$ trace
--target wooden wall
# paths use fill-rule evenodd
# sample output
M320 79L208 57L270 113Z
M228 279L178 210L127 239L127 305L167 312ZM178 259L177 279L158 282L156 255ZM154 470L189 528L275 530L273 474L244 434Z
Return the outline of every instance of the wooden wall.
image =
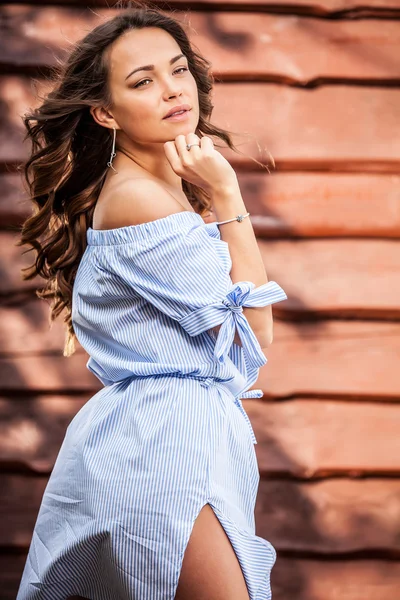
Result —
M400 150L400 0L235 0L174 2L168 3L175 16L188 24L192 41L211 59L216 77L214 123L256 136L261 149L251 137L240 150L266 163L270 152L276 162L269 175L247 157L227 153L239 175L243 195L256 230L269 278L280 282L290 299L275 306L274 340L257 385L265 391L264 399L243 401L259 440L256 449L261 475L256 512L257 532L271 541L279 553L272 575L273 600L395 600L400 597ZM40 501L68 422L100 385L85 368L87 357L81 348L73 358L62 358L63 332L61 321L49 330L47 304L35 298L34 288L41 282L21 282L19 268L31 262L15 245L15 228L30 211L15 167L26 157L21 116L35 100L32 76L41 90L46 89L43 78L68 46L109 14L105 1L80 2L71 0L38 3L11 2L0 5L0 271L0 406L1 410L0 461L1 476L0 599L14 599Z

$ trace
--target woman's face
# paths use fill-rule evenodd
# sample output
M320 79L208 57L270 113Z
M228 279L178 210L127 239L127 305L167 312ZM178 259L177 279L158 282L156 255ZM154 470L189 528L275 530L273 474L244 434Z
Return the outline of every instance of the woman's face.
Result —
M110 111L118 125L134 145L144 145L174 140L178 134L187 134L195 131L199 118L198 90L193 76L188 68L188 62L174 38L167 32L159 28L152 27L129 31L121 36L111 47L109 53L109 82L112 99ZM164 116L175 106L187 104L191 109L182 116L169 119Z

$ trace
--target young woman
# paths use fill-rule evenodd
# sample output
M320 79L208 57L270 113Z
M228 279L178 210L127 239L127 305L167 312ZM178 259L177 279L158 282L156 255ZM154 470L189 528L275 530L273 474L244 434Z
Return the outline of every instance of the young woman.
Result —
M262 350L272 342L272 304L287 298L280 285L268 279L233 167L214 146L211 135L234 149L229 133L210 123L212 80L208 62L195 52L180 24L153 9L128 9L92 30L72 51L52 92L24 120L34 147L24 170L37 211L23 226L20 244L30 244L38 255L26 279L39 273L48 284L38 295L52 299L52 319L65 310L68 333L64 355L73 354L75 335L90 357L87 366L105 386L76 414L67 431L41 503L17 600L63 600L76 595L93 600L267 600L271 597L270 573L276 559L275 549L267 540L255 535L254 509L259 480L254 433L240 398L262 397L262 390L249 390L267 360ZM202 217L211 207L218 221L206 223Z

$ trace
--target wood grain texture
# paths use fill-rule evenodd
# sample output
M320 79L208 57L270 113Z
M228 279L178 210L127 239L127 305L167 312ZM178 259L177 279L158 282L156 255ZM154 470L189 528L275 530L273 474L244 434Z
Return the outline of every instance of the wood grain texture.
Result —
M274 279L285 289L288 299L273 306L275 314L281 318L295 319L310 314L318 316L351 317L366 319L400 319L400 240L339 240L272 240L260 239L258 243L269 281ZM21 247L15 246L16 234L0 231L0 295L10 301L9 295L22 291L44 288L44 281L39 277L29 281L22 279L21 269L31 264L34 259L33 252L22 256ZM42 301L39 308L31 304L20 313L10 308L5 309L16 322L6 321L0 328L0 335L4 340L4 347L16 348L19 328L23 339L27 332L23 330L23 324L31 321L31 335L37 344L43 344L37 337L37 329L49 312L48 304ZM37 315L40 309L43 316L39 321L33 312ZM17 337L11 335L16 326Z
M320 316L349 317L377 319L400 319L400 240L324 240L283 241L274 241L259 240L259 246L269 279L278 281L285 291L288 297L284 302L274 305L275 314L280 315L302 316L311 313Z
M46 396L26 398L19 400L0 397L0 409L2 417L0 427L0 468L11 470L16 468L49 475L53 466L67 428L73 418L80 409L89 399L88 395L80 396Z
M358 20L335 21L283 15L227 12L194 12L176 11L173 16L184 25L192 41L211 62L214 75L222 79L279 81L291 84L310 85L335 80L369 81L400 80L400 65L392 58L400 53L400 27L396 21ZM38 66L43 67L55 66L71 48L71 44L84 37L92 28L118 14L117 10L102 9L95 11L80 8L43 7L33 13L29 7L7 5L0 8L0 20L3 24L0 45L1 65L18 69Z
M370 174L314 173L253 173L238 171L238 178L244 201L251 214L250 218L258 239L267 238L363 237L400 238L400 175ZM32 204L27 197L21 176L14 173L0 175L0 230L20 226L31 213Z
M301 555L319 553L323 556L356 553L362 550L379 550L395 556L400 550L399 536L400 530L400 482L382 479L352 481L345 478L307 484L297 482L261 480L255 513L256 523L256 534L270 541L279 553L285 554L291 552ZM0 494L0 515L7 516L0 534L0 545L23 549L28 547L44 490L48 479L44 476L32 477L5 474L2 479Z
M272 474L288 473L304 479L317 478L347 474L354 476L367 473L374 475L400 475L400 405L396 403L391 404L331 401L324 399L301 399L284 402L267 403L262 400L251 399L242 401L252 424L257 440L255 448L261 473L266 476Z
M86 393L95 392L102 387L101 383L86 367L87 355L81 352L77 352L72 356L66 359L61 353L42 355L28 354L17 356L0 357L0 392L19 394L35 393L41 391L58 393L79 392Z
M397 592L400 573L400 562L373 559L367 560L339 560L321 561L317 559L293 558L279 555L271 576L272 591L274 600L339 600L390 600L395 600ZM26 552L0 555L0 567L2 574L2 600L15 600L26 557Z
M400 481L381 479L351 481L347 479L334 479L309 483L261 480L256 507L256 532L267 539L281 552L320 554L324 556L365 551L386 551L388 555L400 557Z
M279 556L271 576L273 600L398 600L400 575L400 374L398 366L400 353L400 174L400 138L397 134L400 114L400 0L275 0L173 1L167 4L155 1L187 24L190 37L211 62L213 74L224 82L215 85L213 122L242 134L232 137L245 156L223 150L238 173L244 200L249 211L269 278L282 285L290 299L274 306L274 342L264 350L268 360L253 388L262 388L265 398L242 400L258 441L254 447L261 475L255 513L257 534L274 544ZM45 0L44 4L11 2L0 6L0 256L0 470L3 479L0 488L0 600L15 599L41 498L69 424L81 408L95 400L103 385L86 369L87 355L78 343L75 356L63 358L64 327L60 318L49 329L47 304L33 296L39 280L23 283L19 269L31 263L33 257L14 245L18 228L32 209L13 170L27 155L22 116L51 86L43 78L73 43L113 11L105 9L106 0ZM269 166L271 174L254 164L252 157ZM38 76L38 90L29 76Z
M265 165L272 165L271 154L279 168L286 169L302 168L330 170L363 169L369 171L378 169L399 174L400 136L393 136L400 118L400 89L375 88L372 94L368 88L341 85L324 87L311 91L272 84L254 83L225 83L215 85L213 102L215 107L211 120L219 126L241 133L232 137L245 157L225 148L223 152L235 165L248 168L255 165L252 159L256 159ZM33 86L28 77L11 76L0 76L0 101L2 105L4 126L0 132L0 162L11 163L25 160L28 152L27 141L24 146L22 142L24 132L21 117L31 107L38 103L38 98L50 89L49 83ZM374 125L367 128L363 124L367 122ZM347 135L337 135L345 130ZM336 106L335 111L331 111L331 106Z
M397 365L400 352L400 323L344 320L323 320L299 322L281 321L276 318L274 325L274 340L270 347L263 349L269 363L261 368L257 387L262 387L266 398L280 398L294 395L397 400L400 387L400 375ZM8 307L1 309L3 317L0 336L5 351L0 359L0 382L3 390L62 390L64 385L68 390L93 390L98 381L86 368L87 355L77 344L78 352L70 358L63 357L64 330L61 322L55 322L52 330L47 326L48 309L43 301L35 300L33 304L25 303L16 308ZM14 335L10 337L10 330L14 330ZM273 310L277 312L277 304Z
M400 175L323 173L286 173L272 172L272 174L246 173L239 172L238 177L244 201L250 213L253 226L258 238L301 237L367 237L400 238Z
M395 475L400 473L400 443L398 433L400 422L400 406L385 404L339 403L327 400L297 400L281 403L268 403L255 399L242 401L252 424L258 442L255 447L259 467L262 477L277 476L281 475L306 479L315 479L328 476ZM0 463L9 470L13 466L39 473L50 473L67 426L83 405L89 401L95 404L96 397L88 392L77 395L32 395L17 399L4 396L0 400L2 420L0 442Z
M398 368L398 358L400 354L400 323L333 320L317 320L299 323L275 322L274 329L274 339L272 345L264 350L269 362L261 368L257 386L264 390L265 397L282 398L301 396L360 399L397 401L399 397L400 381L400 372Z
M326 561L279 556L272 571L271 578L273 600L394 600L398 594L398 589L400 574L400 563L374 559L368 560L350 560L346 559L334 561L332 560Z
M274 280L282 286L288 297L285 301L275 304L273 308L276 315L282 318L298 319L310 315L321 317L347 317L367 319L400 319L400 240L333 240L329 239L301 240L272 240L260 239L258 243L269 281ZM44 325L50 311L48 303L42 302L19 308L20 304L2 309L11 319L6 319L0 327L0 334L6 351L17 351L18 346L27 349L31 346L25 343L26 335L33 339L35 344L43 345L37 334L39 326L43 332L48 331L51 338L50 344L57 344L60 348L63 342ZM21 269L34 261L33 253L21 255L21 247L15 246L15 235L6 232L0 233L0 274L0 296L11 302L9 295L28 290L41 289L45 286L41 277L28 281L22 280Z
M272 12L295 14L308 14L322 17L337 16L367 16L374 14L395 18L399 11L398 0L314 0L311 4L310 0L295 0L291 1L285 0L252 0L248 2L243 0L178 0L153 0L152 4L161 8L171 9L187 9L217 11L224 9L237 11ZM39 5L56 4L70 6L82 6L81 0L42 0ZM84 6L111 7L115 4L114 0L85 0ZM20 0L9 0L8 4L19 3Z

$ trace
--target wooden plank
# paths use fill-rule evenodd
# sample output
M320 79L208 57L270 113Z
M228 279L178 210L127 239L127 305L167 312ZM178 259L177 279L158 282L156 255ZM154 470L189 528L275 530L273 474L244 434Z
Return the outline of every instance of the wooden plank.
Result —
M238 11L263 11L305 15L324 16L353 16L374 14L392 16L396 16L399 10L398 0L316 0L311 3L309 0L295 0L291 1L285 0L251 0L247 1L241 0L196 0L153 0L152 5L166 10L173 9L195 10L199 9L211 11L227 10ZM70 6L82 6L81 0L41 0L40 5L55 4ZM114 4L108 0L85 0L84 6L108 7ZM9 0L7 4L19 4L22 0Z
M13 228L21 226L24 220L32 214L32 209L33 205L24 189L24 183L21 175L16 173L0 174L0 229Z
M366 475L395 475L400 473L400 442L398 434L400 419L400 407L396 405L352 403L342 403L326 400L298 400L285 403L267 403L255 399L242 401L253 427L257 440L256 451L261 477L282 475L308 479L314 479L327 476L349 474L353 476ZM9 467L13 465L37 472L49 473L63 439L66 426L91 395L87 393L76 396L34 396L18 400L4 396L0 403L2 418L0 442L0 462Z
M400 175L317 173L282 173L264 174L239 172L238 177L245 203L250 214L253 226L257 236L266 238L277 237L375 237L398 238L400 234Z
M268 540L282 552L291 552L320 554L325 556L346 553L387 551L400 557L400 480L387 480L383 479L354 481L347 479L333 479L308 483L303 483L284 481L260 481L256 506L257 533Z
M2 485L0 488L0 513L3 525L0 531L0 547L7 547L15 549L28 549L31 539L33 530L44 491L48 481L48 476L40 476L30 477L26 475L2 474Z
M36 392L82 392L86 393L95 392L103 386L99 381L86 367L87 355L77 351L73 356L67 358L60 355L26 355L14 357L0 357L0 391L17 393Z
M398 595L400 572L400 562L391 562L377 559L365 560L351 560L323 561L279 556L271 573L271 583L273 600L385 600L394 600Z
M347 403L327 400L298 399L287 402L277 402L267 403L262 400L243 400L243 404L252 424L257 439L256 450L260 471L265 475L287 473L304 479L348 474L354 477L363 473L387 475L400 474L400 405L393 404L351 402Z
M271 577L273 600L339 600L383 600L394 600L398 591L398 585L400 574L400 563L376 559L366 560L350 560L324 561L279 556L272 570ZM2 600L15 600L18 588L26 558L26 553L0 554L0 583L2 591Z
M352 317L370 319L400 319L400 240L289 240L271 240L259 239L259 246L269 279L277 281L285 289L288 299L274 307L278 316L292 319L312 314L317 316ZM0 331L0 337L3 341L3 348L9 352L25 351L47 347L47 343L36 338L39 327L46 337L52 338L51 349L63 348L63 334L62 329L56 338L47 325L49 310L48 304L42 301L22 308L14 307L0 308L0 313L6 317ZM22 281L18 268L33 261L33 257L21 256L21 248L12 244L13 234L0 233L0 251L3 258L0 262L2 276L0 280L0 292L3 296L37 286L43 288L43 279L37 278L33 281ZM35 343L26 343L27 335Z
M272 172L271 175L258 173L248 173L239 171L237 174L241 189L256 234L259 238L344 237L375 237L398 238L400 234L400 176L379 174L289 173ZM0 176L0 227L20 226L31 213L32 207L24 191L20 174L9 173Z
M2 600L15 600L21 579L23 570L26 560L27 551L17 553L12 553L8 554L4 552L0 554L0 582L1 596Z
M213 122L241 134L233 137L234 141L245 156L224 149L224 153L236 165L244 167L255 166L251 159L256 158L265 164L271 164L271 153L279 169L354 170L380 170L399 173L400 136L393 136L400 118L400 89L352 87L343 85L324 87L310 91L283 86L258 83L246 83L240 84L227 83L215 85ZM26 159L28 146L22 144L23 130L20 115L37 102L26 77L2 76L0 80L0 98L3 108L4 125L0 134L0 162L18 162ZM365 122L374 123L374 127L364 127ZM338 131L347 133L338 137ZM336 110L332 112L330 106L335 106ZM38 89L42 95L45 89Z
M30 251L24 254L25 251L30 250L28 246L21 247L15 245L20 237L19 232L15 230L0 233L0 297L9 299L9 296L19 291L27 292L31 290L33 295L35 288L42 289L44 286L43 278L37 277L31 280L23 280L21 271L23 268L30 267L33 263L35 259L35 253Z
M260 370L258 386L263 388L266 398L297 395L308 396L362 398L396 400L400 387L400 375L397 365L400 352L400 323L379 323L366 321L324 320L297 323L280 321L275 318L273 345L263 350L269 362ZM38 306L30 313L30 302L26 313L21 309L3 309L2 332L1 340L8 353L0 357L0 378L2 390L58 390L66 388L72 390L92 390L98 380L86 369L87 354L78 348L78 352L68 359L62 356L64 329L55 322L53 331L48 329L46 304L36 299ZM279 303L273 308L275 316L279 315Z
M320 555L324 557L361 552L384 552L393 556L399 553L400 547L399 534L400 482L384 479L351 481L344 478L304 484L297 482L260 480L255 512L256 534L269 540L280 554L291 553ZM4 526L0 532L0 546L20 549L28 547L39 508L48 478L44 476L34 477L13 474L3 475L0 493L0 514L4 516L3 522Z
M259 245L269 279L277 280L286 292L288 299L280 305L276 305L276 313L282 315L289 314L293 317L310 314L325 316L365 318L400 319L400 240L336 240L269 241L260 240Z
M367 80L400 79L400 67L391 57L400 54L399 24L395 21L357 20L347 20L337 21L278 15L255 13L176 11L173 17L185 25L192 41L211 62L214 75L224 79L281 81L287 83L319 83L336 79ZM119 11L106 9L97 11L56 7L42 7L33 14L29 7L7 5L0 8L0 18L4 24L0 45L1 63L9 68L55 66L75 42L82 38L95 26L116 15Z
M362 165L364 170L368 170L368 161L382 163L389 169L392 161L396 161L400 150L400 138L393 139L393 128L400 116L400 90L377 88L359 88L342 85L321 88L310 91L288 87L256 83L252 84L222 84L215 87L213 121L222 127L241 133L241 137L235 136L234 141L244 142L244 135L248 133L249 141L240 145L240 151L251 155L267 165L270 161L269 154L286 169L308 165L316 169L339 170ZM225 154L239 164L234 153L230 151ZM364 122L374 123L374 127L364 128ZM260 151L256 151L256 139L260 145ZM339 136L338 131L346 133Z
M0 397L0 410L2 417L0 428L1 433L0 448L1 466L8 470L15 468L29 470L33 472L49 474L53 467L68 425L80 409L89 399L88 395L80 396L44 396L21 400L9 399L5 397Z
M48 301L33 298L19 305L0 307L0 344L3 356L12 355L18 355L51 354L61 356L63 351L66 326L64 324L62 316L54 321L50 328L49 317L50 311ZM80 354L84 354L82 348L77 342L76 347Z
M273 344L264 351L269 363L261 368L257 386L264 390L265 398L287 398L291 396L337 398L398 400L400 385L400 371L398 367L398 358L400 354L400 323L334 320L322 320L314 322L293 323L275 322Z

